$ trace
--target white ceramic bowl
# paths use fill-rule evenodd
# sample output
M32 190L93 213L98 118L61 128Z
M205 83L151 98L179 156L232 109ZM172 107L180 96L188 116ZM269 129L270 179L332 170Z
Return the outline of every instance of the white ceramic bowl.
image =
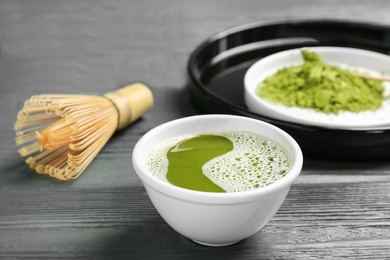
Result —
M249 110L256 113L274 118L291 122L324 127L345 129L379 127L390 125L390 98L386 99L383 103L382 107L376 111L368 111L357 113L347 112L343 112L336 115L316 112L312 109L295 108L289 108L285 106L271 103L262 99L255 93L258 86L266 77L270 76L283 68L295 65L300 65L304 63L301 53L301 49L293 49L291 50L283 51L266 57L253 64L248 70L245 75L244 80L245 91L244 92L245 102ZM352 68L359 71L375 75L390 75L390 56L365 50L341 47L311 47L306 49L317 53L326 63L344 68ZM383 83L388 93L390 88L389 83Z
M161 125L146 133L137 143L134 148L132 157L133 167L143 183L149 197L157 210L163 218L171 227L184 236L204 245L215 246L223 246L233 244L252 235L258 231L272 218L283 202L293 182L297 178L301 171L303 160L300 148L293 138L279 128L264 122L246 117L227 115L202 115L179 119ZM147 156L149 152L155 145L173 137L189 134L214 133L222 131L249 131L269 138L279 143L285 148L292 160L292 166L286 176L266 187L249 191L230 193L219 193L195 191L178 187L157 178L147 168Z

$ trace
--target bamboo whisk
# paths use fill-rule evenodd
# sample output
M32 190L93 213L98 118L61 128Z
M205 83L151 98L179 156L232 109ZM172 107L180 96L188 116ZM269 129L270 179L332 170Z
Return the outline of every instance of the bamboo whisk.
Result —
M55 178L65 181L78 178L99 152L116 130L124 128L150 109L153 105L153 97L151 91L144 84L136 83L101 96L46 94L33 96L25 102L23 109L19 111L14 127L16 134L15 140L17 145L26 145L18 150L20 156L29 156L25 162L39 174L47 174Z

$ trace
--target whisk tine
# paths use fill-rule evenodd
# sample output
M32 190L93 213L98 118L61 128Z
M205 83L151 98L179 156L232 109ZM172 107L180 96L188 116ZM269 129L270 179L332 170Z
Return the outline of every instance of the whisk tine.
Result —
M41 165L45 165L49 163L51 163L55 160L58 160L58 158L62 158L62 160L66 161L67 155L66 155L69 150L67 147L62 147L58 149L46 150L39 154L33 157L31 157L29 158L29 162L32 164Z
M37 140L38 138L37 134L34 132L30 132L22 135L18 135L18 133L15 138L16 145L20 145L25 143L30 142L34 140Z
M19 149L18 151L21 156L27 156L37 152L40 151L41 148L39 144L37 143L33 143L31 144L26 146Z
M16 137L18 137L29 134L33 133L35 134L43 130L51 124L49 123L45 124L41 124L36 126L28 127L30 128L25 128L22 130L17 130L15 125L15 133Z
M18 114L14 127L16 136L15 141L17 145L25 145L18 150L21 156L29 156L25 162L39 174L45 174L60 180L70 180L78 178L96 156L116 130L124 128L150 109L153 104L153 95L145 85L137 83L109 93L104 96L74 95L46 94L33 96L25 102L23 109Z
M27 125L26 123L28 123L31 125L38 124L51 121L57 120L62 117L53 114L40 113L36 114L32 114L27 117L25 117L25 121L26 121L25 126Z

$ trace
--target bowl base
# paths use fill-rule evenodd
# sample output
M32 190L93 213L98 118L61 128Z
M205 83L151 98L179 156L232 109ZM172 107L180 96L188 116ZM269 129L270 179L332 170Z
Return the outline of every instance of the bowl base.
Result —
M221 243L211 243L203 242L195 240L192 240L197 243L205 246L216 247L222 247L232 245L237 243L241 241L242 240L233 241L235 242Z

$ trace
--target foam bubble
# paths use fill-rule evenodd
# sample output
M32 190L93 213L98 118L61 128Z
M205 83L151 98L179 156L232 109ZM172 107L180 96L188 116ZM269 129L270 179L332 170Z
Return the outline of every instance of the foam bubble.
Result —
M288 155L282 146L277 143L266 138L249 132L224 132L222 133L207 133L211 134L224 136L233 142L234 149L230 152L215 158L206 163L202 168L204 174L215 183L228 192L233 192L246 191L264 187L280 179L287 173L291 166L291 163ZM166 176L168 163L166 155L169 149L181 141L195 136L186 135L170 139L158 145L150 152L148 160L148 168L155 176L167 182Z

